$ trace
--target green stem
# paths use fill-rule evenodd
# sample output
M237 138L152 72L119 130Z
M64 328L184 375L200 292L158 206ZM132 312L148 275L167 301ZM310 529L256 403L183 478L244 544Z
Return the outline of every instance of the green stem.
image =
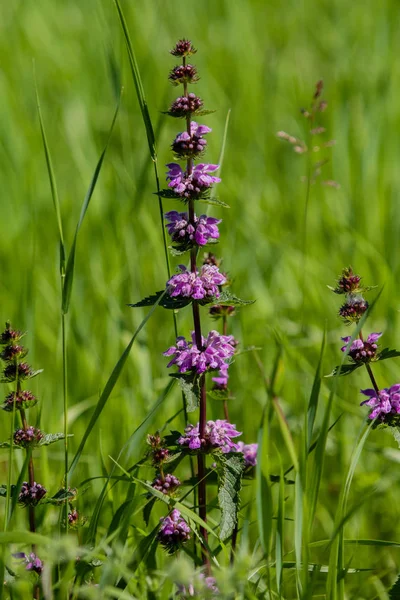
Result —
M68 472L69 468L68 453L68 400L67 377L67 350L66 327L66 316L63 311L61 316L62 322L62 354L63 376L63 405L64 421L63 425L64 443L64 487L67 492L68 490ZM64 512L65 524L65 529L68 530L68 503L65 502Z

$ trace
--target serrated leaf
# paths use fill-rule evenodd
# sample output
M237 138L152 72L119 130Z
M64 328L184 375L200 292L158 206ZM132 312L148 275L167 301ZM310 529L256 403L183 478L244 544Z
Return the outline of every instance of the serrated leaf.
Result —
M191 303L191 298L177 298L171 297L165 293L165 290L154 293L152 296L149 296L138 302L133 304L128 304L128 306L136 308L141 307L154 306L162 295L165 294L163 298L159 301L159 305L164 308L176 310L184 307Z
M389 591L389 599L392 600L400 600L400 575L399 575L396 581Z
M217 389L208 390L207 393L207 397L211 399L211 400L222 401L226 400L230 397L230 393L228 389L221 389L215 388Z
M173 199L179 200L184 202L187 200L186 199L170 189L165 189L161 190L157 191L159 192L154 192L154 194L162 198Z
M332 377L337 375L340 368L340 374L337 376L343 376L348 375L360 367L365 363L355 363L353 364L341 365L335 367L331 373L323 377Z
M190 114L191 118L195 116L205 116L217 112L214 110L209 110L206 109L202 110L196 110L191 112ZM169 116L172 117L180 119L186 118L186 115L182 114L183 115L178 115L173 112L169 111L161 111L161 113Z
M220 530L220 538L223 542L231 535L236 525L240 499L239 493L241 488L242 477L244 469L244 461L242 453L230 453L228 454L215 455L219 465L218 471L219 479L218 500L221 511Z
M45 504L49 504L58 505L63 504L67 501L73 501L76 497L76 492L68 490L62 488L55 493L52 497L44 499L41 503Z
M65 438L64 433L55 433L53 434L45 434L43 438L39 441L37 445L40 446L46 446L54 443ZM68 437L73 437L73 434L68 434Z
M198 376L193 378L193 373L185 377L186 374L179 374L178 381L185 398L186 402L186 408L187 412L193 412L199 407L200 392L198 380Z
M255 303L255 300L243 300L239 298L227 290L223 290L218 298L214 299L213 304L217 305L230 306L237 306L250 305Z
M214 197L203 197L198 199L208 204L213 205L219 206L225 208L230 208L230 206L224 202Z
M376 361L385 360L389 358L392 358L400 356L400 352L394 349L384 348L377 356Z

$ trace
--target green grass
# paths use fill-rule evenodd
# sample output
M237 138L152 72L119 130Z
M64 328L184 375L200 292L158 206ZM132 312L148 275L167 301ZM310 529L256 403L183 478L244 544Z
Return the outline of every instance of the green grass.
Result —
M398 6L394 0L349 4L343 0L303 2L204 0L198 3L121 1L154 129L161 188L164 184L164 164L171 161L169 145L180 124L161 114L177 94L166 79L176 60L167 53L178 37L190 37L200 52L193 58L201 77L196 91L216 113L203 120L213 128L206 160L216 163L221 150L227 113L231 112L218 197L232 208L210 208L212 214L223 218L219 251L232 278L234 293L257 302L240 310L230 326L243 347L257 345L265 374L272 373L279 339L283 349L273 386L280 403L274 413L253 353L242 353L232 369L231 418L249 443L259 437L268 448L256 483L245 487L242 507L248 550L238 562L245 574L258 567L247 557L261 558L261 547L275 557L275 541L269 529L279 523L281 542L282 598L296 598L296 589L314 589L309 597L325 597L327 574L297 573L286 565L307 559L311 564L328 565L336 549L344 566L371 570L347 575L335 598L384 598L400 569L399 547L346 544L347 539L400 541L398 468L400 453L388 431L371 431L352 474L352 460L366 410L359 407L359 389L370 386L363 368L350 377L322 379L313 436L342 416L321 445L307 458L306 447L312 440L304 427L305 410L314 413L311 398L325 329L326 339L320 374L328 374L340 361L340 337L349 333L336 316L341 300L326 288L350 263L366 284L385 286L364 331L384 331L384 346L398 347L399 309L400 146ZM66 256L75 250L74 280L67 317L68 401L69 459L71 464L112 371L149 310L126 306L164 287L167 277L153 165L118 13L112 0L59 3L27 0L4 4L1 10L0 64L0 179L2 183L0 265L0 317L29 332L25 340L32 365L45 371L31 383L41 402L31 413L46 432L64 431L59 235L37 113L34 70L59 199ZM78 509L89 518L100 495L96 541L107 535L113 515L124 501L130 509L124 513L132 553L139 541L137 527L149 534L162 512L158 507L147 530L141 519L142 490L125 481L105 483L110 473L121 476L110 456L128 470L144 454L146 435L164 424L183 405L176 385L130 441L169 383L163 351L174 341L172 315L158 307L134 342L118 380L71 473L70 485L79 487ZM311 187L307 217L307 263L303 273L303 219L306 195L307 156L297 156L288 144L275 138L279 129L305 138L305 123L298 109L309 105L316 81L323 78L328 109L321 117L330 137L336 140L325 175L340 182L339 190L315 184ZM35 452L36 477L53 493L61 486L64 474L63 442ZM122 86L123 91L119 113L75 249L74 237L82 206L107 139ZM398 358L378 364L374 371L381 388L398 382ZM114 586L113 575L129 563L122 545L116 547L113 566L103 574L105 585ZM278 474L291 466L296 453L297 469L286 476L297 483L284 489L266 480L266 473ZM57 529L58 510L50 508L39 523L40 534L51 537ZM344 536L327 545L339 521L369 493L373 493L346 522ZM26 513L18 508L1 540L26 527ZM176 315L180 333L192 327L189 308ZM8 450L1 450L0 483L7 482ZM11 416L3 413L0 442L9 439ZM23 453L14 452L14 482L23 464ZM220 418L223 408L215 401L208 410L211 418ZM180 412L169 427L181 430L184 421ZM260 416L267 402L265 430L259 433ZM353 476L347 499L340 490ZM203 310L204 329L215 327ZM321 469L318 500L312 495ZM229 552L221 551L220 563L229 563ZM323 421L333 391L330 419ZM270 494L273 508L259 503ZM316 508L313 528L306 518ZM177 208L172 201L164 200L165 209ZM151 478L151 471L141 471L139 477ZM145 587L143 563L138 572ZM169 562L159 553L162 568ZM269 576L276 588L273 567ZM180 259L171 259L172 271Z

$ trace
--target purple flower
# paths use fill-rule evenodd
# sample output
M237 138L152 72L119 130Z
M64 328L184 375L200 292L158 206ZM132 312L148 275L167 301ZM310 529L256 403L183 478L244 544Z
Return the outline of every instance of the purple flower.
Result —
M177 135L172 145L173 152L181 159L188 158L192 158L200 155L205 149L207 142L202 136L212 131L209 127L197 124L194 120L190 125L190 134L186 131L183 132Z
M178 85L182 83L193 83L198 81L197 71L196 67L190 64L185 65L178 65L172 69L169 75L170 82L174 85Z
M5 401L1 408L6 411L9 412L13 411L14 402L16 410L18 410L33 407L37 402L37 398L30 391L26 390L22 390L18 392L11 392L6 396Z
M219 590L217 586L216 579L210 576L206 578L203 573L199 573L198 578L198 583L199 585L191 583L185 585L177 583L179 597L181 600L185 600L187 598L197 597L198 598L215 598L214 594L219 595ZM211 596L208 594L212 592Z
M178 440L178 444L182 446L186 446L191 450L197 450L201 448L204 450L210 450L220 448L223 453L226 453L238 450L238 444L234 443L231 439L242 435L236 429L234 425L225 420L210 421L206 424L204 437L203 441L200 437L199 428L199 422L196 426L190 425L185 428L185 432Z
M339 310L339 316L343 318L345 322L349 323L358 322L361 318L368 308L368 303L360 294L355 296L350 296L347 301Z
M188 214L184 212L180 213L176 211L170 211L163 216L169 221L166 226L169 234L173 242L178 243L186 247L195 244L202 246L207 244L209 239L215 239L219 238L219 231L217 226L222 220L202 215L198 217L194 214L194 224L189 223L189 219Z
M183 336L179 336L176 341L176 345L169 348L164 354L164 356L173 356L167 367L177 365L180 373L184 373L192 369L199 374L203 373L208 370L219 370L227 365L234 354L237 343L233 336L228 336L220 335L217 331L213 330L208 335L206 339L202 336L202 348L200 351L196 344L194 331L192 334L192 341L187 341Z
M195 166L190 175L185 171L183 171L180 165L176 163L170 163L166 165L169 169L167 173L168 186L179 196L185 199L189 199L198 198L208 190L209 190L213 183L219 183L221 179L210 174L218 169L220 165L202 163Z
M27 481L22 484L21 490L19 494L18 501L21 505L26 506L36 506L42 498L46 495L47 491L42 485L35 482L31 487Z
M22 552L12 554L14 558L23 559L24 563L25 563L26 567L25 567L27 571L33 571L40 575L42 571L43 565L42 561L34 553L30 553L29 556Z
M180 273L174 276L167 282L168 292L171 297L189 297L195 300L200 300L207 298L219 297L220 294L218 286L223 285L226 281L226 277L218 271L218 267L207 265L203 265L200 271L192 272L187 270L184 265L179 265Z
M0 345L7 345L11 343L15 343L19 341L23 336L24 334L20 331L11 329L11 325L8 321L6 324L6 328L0 335Z
M169 516L160 519L161 525L157 536L159 541L169 553L175 552L180 546L183 543L190 539L190 528L186 522L181 516L179 510L174 509Z
M167 495L172 495L175 491L181 484L180 480L172 474L161 475L160 473L155 479L152 484L153 488Z
M227 389L229 376L228 371L228 369L229 365L224 365L221 368L217 377L213 377L212 380L216 384L215 388L218 389L223 390Z
M255 466L257 463L258 443L249 444L245 444L240 440L238 443L238 452L243 453L244 460L245 462L245 466L248 467Z
M177 42L175 46L170 52L173 56L181 56L179 57L187 56L191 55L197 52L197 51L193 46L191 41L187 39L182 39Z
M3 371L3 377L2 382L14 382L18 377L18 380L22 380L33 377L35 373L32 369L29 364L25 362L16 364L14 362L7 365Z
M382 333L371 333L368 337L366 341L359 339L355 339L351 344L348 354L351 359L355 362L360 362L367 363L375 358L378 346L375 342L381 337ZM346 352L352 336L347 336L341 338L345 345L341 349L342 352Z
M348 268L343 269L341 277L338 279L336 289L330 288L337 294L354 294L360 291L361 276L354 274L352 268L348 266Z
M79 514L77 510L76 509L72 509L68 514L68 523L69 527L74 528L78 526L79 522Z
M361 393L368 397L368 400L361 402L361 406L365 404L372 408L372 410L369 415L370 420L379 417L383 421L390 422L392 416L400 414L400 384L396 384L388 388L384 388L377 393L374 389L369 389L361 390Z
M38 429L32 426L28 426L26 430L22 429L18 429L14 434L13 438L14 444L19 446L26 447L37 444L40 440L44 437L42 432Z
M167 114L174 117L180 118L185 117L189 114L192 114L199 110L203 105L203 101L197 96L193 93L190 93L186 96L178 97L172 104Z
M0 354L0 359L6 362L25 357L28 351L25 347L18 344L11 344L6 346Z

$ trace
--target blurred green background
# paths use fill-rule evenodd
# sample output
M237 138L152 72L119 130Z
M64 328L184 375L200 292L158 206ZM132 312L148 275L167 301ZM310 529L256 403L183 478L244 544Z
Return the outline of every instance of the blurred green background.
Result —
M385 287L367 326L368 331L384 331L383 346L396 347L399 329L400 149L400 48L398 3L394 0L374 2L268 0L180 2L176 1L122 1L156 133L160 174L172 157L168 146L182 124L161 114L178 94L166 79L176 60L168 52L178 38L189 36L199 51L193 59L201 78L195 90L216 113L202 119L212 128L206 161L218 162L227 113L231 111L219 198L230 205L230 210L211 207L210 213L223 219L219 252L233 280L234 293L257 302L239 311L230 328L243 346L258 345L266 371L270 372L276 351L276 333L284 338L280 396L294 439L302 426L303 411L311 389L324 327L328 342L323 369L326 374L340 361L340 337L349 333L336 316L341 299L326 289L349 263L366 283ZM29 332L25 340L32 365L45 371L32 385L40 399L41 425L45 431L62 431L62 379L58 237L36 108L33 64L60 197L66 245L70 247L83 200L108 133L121 85L124 89L121 108L100 178L78 241L74 287L68 322L68 377L72 455L76 449L107 378L146 311L125 306L163 287L167 279L152 164L117 15L112 0L53 2L49 0L13 0L0 8L0 176L1 182L0 317ZM101 473L103 459L106 466L137 427L169 380L162 352L173 342L172 314L158 309L135 343L122 376L90 438L72 484ZM357 512L347 526L345 536L399 540L399 450L388 432L376 431L369 437L355 475L351 504L375 487L373 498ZM370 385L361 369L351 377L340 380L332 418L345 413L329 438L315 539L326 539L331 534L338 495L356 436L367 410L359 407L359 389ZM310 104L316 80L323 79L328 107L320 120L337 144L323 154L331 157L323 176L340 182L340 190L316 184L311 187L307 220L306 273L302 248L307 166L307 155L296 155L289 145L275 136L280 129L304 139L306 122L299 109ZM248 442L254 441L265 396L262 379L250 352L239 357L231 371L235 398L230 407L231 418ZM348 577L349 598L372 598L390 584L399 566L399 549L351 549L347 558L354 567L373 567L373 572ZM38 455L38 479L56 490L62 481L63 459L61 443ZM381 388L398 382L398 358L376 366L375 373ZM181 406L177 389L156 416L149 430L159 427ZM81 498L81 510L88 513L101 484L95 483ZM177 315L180 332L188 334L191 314L187 308ZM107 500L103 526L119 500L118 491ZM276 425L276 444L287 466L291 463ZM0 424L2 441L9 437L9 416L5 412ZM320 401L326 403L332 381L325 380ZM221 406L215 402L209 409L210 417L221 417ZM203 310L203 330L216 327ZM178 204L165 200L165 210L177 209ZM7 455L0 456L5 477ZM174 423L175 429L184 426L180 416ZM305 276L304 311L301 288Z

